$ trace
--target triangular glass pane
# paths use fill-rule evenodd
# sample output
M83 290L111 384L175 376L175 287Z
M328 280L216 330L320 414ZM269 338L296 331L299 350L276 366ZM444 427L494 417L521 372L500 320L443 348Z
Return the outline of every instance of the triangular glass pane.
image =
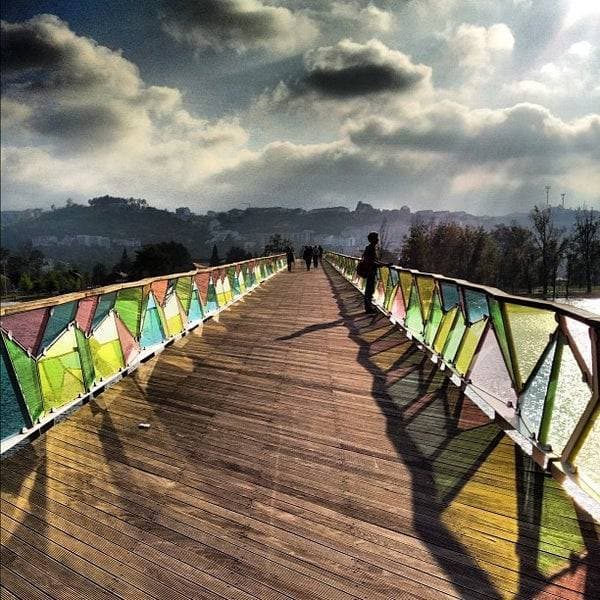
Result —
M33 423L43 413L43 404L38 376L36 363L34 359L26 353L20 345L3 335L3 339L21 392L27 406L27 410Z
M590 372L592 371L592 346L590 334L591 333L590 328L587 324L570 317L565 317L565 324L569 335L572 341L576 346L585 364Z
M600 490L600 404L598 404L591 416L589 424L586 428L578 451L573 459L573 463L577 468L577 475L593 490Z
M391 313L398 321L402 322L405 316L406 312L402 291L399 285L397 285L394 292L391 302Z
M516 356L515 357L522 385L526 383L531 373L541 356L557 326L554 312L506 302L505 309L507 314L510 331Z
M116 292L112 292L103 295L100 297L95 311L94 316L92 323L92 329L95 329L105 318L113 307L116 296Z
M490 315L487 301L487 295L483 293L467 289L464 290L466 307L467 318L470 323L474 323Z
M3 440L14 435L19 434L22 428L32 426L25 407L19 397L15 387L17 384L9 370L8 358L4 351L2 351L0 365L0 439Z
M129 365L140 352L140 348L136 341L131 334L129 330L119 318L115 318L115 321L123 355L126 365Z
M441 283L442 301L444 311L448 311L459 304L460 302L458 287L453 284L443 282Z
M434 293L430 316L425 328L425 342L430 346L432 346L434 340L439 327L444 315L441 307L441 303L438 291Z
M417 276L416 280L422 309L422 313L424 321L428 320L431 305L435 288L435 280L431 277L421 276Z
M25 349L36 355L44 333L45 326L49 311L45 308L41 308L5 316L0 319L0 325L5 332L10 333L13 338Z
M530 382L528 386L522 393L519 400L520 415L519 424L519 428L522 434L528 437L532 434L538 437L540 424L551 375L556 346L556 342L552 342L546 352L542 363L537 372Z
M473 324L468 327L465 333L456 358L456 368L460 375L464 376L468 370L482 335L487 323L487 319L482 319Z
M77 328L75 328L75 332L84 382L85 386L88 391L94 386L95 376L92 357L88 339L85 337L84 333Z
M447 312L443 317L434 340L434 350L440 355L445 345L459 309L455 306Z
M162 306L163 304L169 288L169 279L164 279L162 280L154 281L151 285L151 290L154 295L156 300L158 304Z
M144 316L143 324L140 343L144 349L163 342L165 338L159 313L151 294L148 303L148 307Z
M200 272L195 275L195 280L200 296L201 302L206 306L208 292L208 288L210 280L210 274L207 272Z
M203 318L203 313L201 305L199 301L198 293L194 286L191 298L190 306L188 314L188 321L192 322L200 320Z
M466 321L461 311L459 310L451 331L450 332L445 346L442 355L445 361L449 363L453 363L464 334L466 327Z
M554 399L548 403L547 411L544 417L544 425L540 436L542 443L550 444L554 453L561 453L576 425L581 415L592 398L592 390L584 380L582 371L579 367L575 357L569 346L561 341L561 352L557 352L556 358L561 360L558 366L558 375L554 392Z
M98 296L91 296L93 297L84 298L79 301L75 320L79 328L86 333L89 333L91 329L94 315L99 300Z
M401 271L399 276L400 280L400 285L402 290L404 303L406 307L410 304L411 293L413 282L413 277L411 273L405 271Z
M187 276L178 278L176 286L176 293L183 309L186 314L189 310L190 305L191 301L192 291L192 278Z
M89 342L97 381L101 378L106 379L115 374L124 367L124 361L114 316L111 314L95 329L93 335L89 338Z
M413 286L411 293L410 300L404 324L407 329L416 337L422 340L423 338L423 322L420 305L416 288Z
M50 345L60 334L74 319L77 308L77 302L73 301L57 305L51 308L49 317L45 327L44 333L40 347L41 350Z
M115 304L115 309L121 322L128 328L131 335L136 338L139 336L141 325L141 315L142 309L143 291L141 287L120 289L118 293Z
M514 375L507 337L503 314L499 302L488 296L488 301L489 311L499 344L513 381L515 381Z
M480 348L469 376L471 383L479 394L489 403L493 405L497 402L505 407L509 402L516 406L517 397L499 345L493 329L490 327L485 334L485 338Z

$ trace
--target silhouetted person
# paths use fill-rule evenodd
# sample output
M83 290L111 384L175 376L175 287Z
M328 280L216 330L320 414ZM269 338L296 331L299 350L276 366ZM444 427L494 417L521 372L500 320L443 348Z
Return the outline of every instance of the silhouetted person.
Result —
M319 251L317 246L315 245L312 249L313 259L313 263L315 269L319 266Z
M293 247L287 245L286 250L286 256L288 273L292 271L293 264L295 263L295 259Z
M377 312L372 303L372 298L374 293L377 273L378 257L377 245L379 240L378 232L371 232L368 236L369 243L365 248L362 259L367 268L367 272L365 290L364 296L365 310L368 313L373 313Z
M323 249L321 245L319 245L317 249L318 249L319 257L319 261L322 265L323 257Z
M306 264L307 270L308 271L310 271L310 268L313 257L313 251L311 247L306 245L303 254L303 258Z

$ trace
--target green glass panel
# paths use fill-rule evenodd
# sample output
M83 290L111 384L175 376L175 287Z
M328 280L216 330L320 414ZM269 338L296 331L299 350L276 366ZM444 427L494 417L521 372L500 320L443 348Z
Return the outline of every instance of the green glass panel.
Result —
M192 277L180 277L177 281L175 289L177 297L178 297L182 307L186 314L190 311L189 310L192 298Z
M435 289L435 281L432 277L417 276L416 279L422 310L423 319L427 321L429 317L430 308L433 300L433 296Z
M484 330L487 323L487 318L476 322L468 327L463 337L463 340L457 355L456 362L456 368L460 375L464 376L468 370Z
M236 297L240 294L239 282L237 277L237 273L235 268L230 268L227 270L227 274L229 281L230 288L233 296Z
M419 339L423 340L423 321L417 291L415 287L413 287L411 292L410 299L405 320L405 326L413 335Z
M439 293L436 292L433 297L432 307L429 320L426 325L425 332L425 342L430 346L432 345L439 327L444 315L442 310L441 303L439 296Z
M112 293L105 294L100 297L98 304L95 311L93 320L92 325L92 329L95 329L105 318L113 307L116 297L116 292L110 292Z
M118 291L115 304L116 311L120 319L131 333L133 337L138 338L140 333L143 292L141 287L123 289Z
M442 355L445 361L449 363L454 362L456 354L461 343L463 335L466 329L466 321L461 311L459 310L451 331L450 332L445 346Z
M207 292L207 299L206 301L207 311L210 312L217 310L219 306L216 289L211 278L211 282L209 284Z
M17 344L8 338L3 336L7 351L23 397L25 401L32 422L36 421L43 412L43 403L37 371L37 366L35 360L31 357Z
M443 306L444 311L448 311L459 304L460 302L458 287L456 285L447 283L441 283L442 300Z
M577 467L577 475L594 490L596 494L600 495L600 405L598 405L592 414L589 424L584 432L584 434L578 450L573 460L573 464Z
M489 316L489 311L486 294L467 289L465 291L465 301L467 313L467 318L470 323L474 323Z
M88 340L81 330L75 327L75 332L80 361L82 369L83 377L85 386L88 391L93 387L95 379L95 375L92 356Z
M74 319L78 304L76 301L72 301L52 307L45 329L40 348L40 351L50 345L61 333L67 326Z
M506 364L514 382L514 375L510 355L509 348L503 316L499 302L488 296L488 301L489 311L497 338Z
M546 351L543 361L534 377L531 380L519 399L520 414L519 425L520 432L527 437L533 434L538 437L541 419L552 370L556 346L556 342L553 342Z
M434 341L434 350L440 355L445 345L459 309L456 306L450 310L443 316Z
M9 371L8 357L3 350L1 354L0 377L0 439L4 440L14 435L19 434L22 428L32 426L26 411L25 407L19 398L15 380Z
M100 379L106 379L111 377L124 367L124 360L117 329L115 321L113 317L109 315L100 325L89 339L89 344L93 361L96 378L96 382Z
M410 301L413 281L413 277L411 273L405 271L401 271L399 276L400 280L400 285L402 290L405 306L408 306Z
M561 343L562 351L558 353L556 358L561 360L558 367L558 376L554 393L554 399L548 403L540 436L542 443L550 444L554 453L561 453L582 414L592 397L592 391L585 381L574 355L569 346Z
M398 271L394 269L389 269L389 276L386 289L384 305L386 309L391 312L395 295L397 291L397 287L399 284L399 275Z
M526 383L531 373L549 342L551 334L556 330L557 326L554 312L506 302L505 307L508 320L510 333L512 337L517 369L520 376L522 387Z

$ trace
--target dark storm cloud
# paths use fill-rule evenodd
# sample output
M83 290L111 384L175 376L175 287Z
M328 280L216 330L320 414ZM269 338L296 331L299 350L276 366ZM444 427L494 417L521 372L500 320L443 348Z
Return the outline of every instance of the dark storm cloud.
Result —
M231 48L241 51L254 48L268 48L275 51L284 52L290 51L303 45L303 41L310 42L316 35L316 26L306 17L296 14L285 8L265 5L259 0L205 0L201 2L190 0L165 0L162 5L162 18L164 29L176 39L198 47Z

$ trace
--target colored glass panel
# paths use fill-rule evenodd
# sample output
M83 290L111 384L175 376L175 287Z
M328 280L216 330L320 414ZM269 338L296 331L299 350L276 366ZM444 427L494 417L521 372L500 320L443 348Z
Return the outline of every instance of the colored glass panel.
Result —
M399 276L400 282L400 286L402 290L403 298L405 306L408 306L410 302L412 286L413 284L413 277L411 273L405 271L401 271Z
M417 276L416 279L422 310L423 319L426 321L429 319L429 315L435 289L435 281L432 277Z
M44 355L38 362L38 370L45 410L61 407L86 392L83 378L83 374L77 346L77 341L74 327L63 332L47 350Z
M591 332L590 327L584 323L573 318L565 317L565 325L570 338L576 346L581 357L591 374L592 369L592 346L590 334Z
M88 391L93 387L95 379L95 375L92 356L88 340L84 334L79 328L75 328L75 334L83 376L85 387Z
M557 325L554 312L506 302L505 307L508 320L510 333L512 337L517 370L520 376L522 387L526 382L549 342L551 334L556 330Z
M397 285L394 292L391 302L391 313L398 321L402 321L404 319L406 312L402 291L399 285Z
M192 278L187 276L178 278L176 286L175 291L182 307L186 314L189 310L192 298Z
M438 291L436 291L433 296L432 304L428 322L425 327L425 342L430 346L432 345L441 322L444 315L441 307L441 303Z
M98 296L93 296L79 300L77 311L75 318L75 320L81 330L87 333L91 330L94 315L98 302Z
M492 405L496 400L504 406L510 402L515 406L517 397L498 342L494 330L490 327L487 331L468 378L478 393Z
M584 432L579 448L574 458L573 463L577 468L577 473L596 493L600 493L600 405L598 405L591 416L589 424Z
M215 285L213 283L211 279L208 287L206 304L207 312L213 312L219 308L219 304Z
M164 339L163 329L160 317L153 295L149 294L148 302L146 312L143 319L143 323L140 343L143 348L146 348L161 343Z
M244 273L245 283L247 289L251 288L253 284L252 278L252 274L248 267L245 265L242 272Z
M0 373L0 439L3 440L19 433L23 427L27 427L31 425L25 407L18 397L14 386L16 383L9 372L8 360L3 350L1 354Z
M463 377L467 372L472 360L484 330L487 323L487 318L476 322L468 327L464 335L456 360L456 369Z
M105 319L95 330L93 334L89 339L89 343L95 370L96 380L110 378L125 366L124 362L114 316L108 315Z
M467 314L467 318L470 323L474 323L489 316L489 311L486 294L467 289L464 291L465 297L465 301Z
M514 381L514 375L507 337L502 310L499 302L488 296L488 303L489 311L495 331L498 341L509 371Z
M127 328L119 318L115 318L116 326L123 355L126 365L131 364L140 351L139 346Z
M216 281L215 286L218 304L219 306L223 306L228 303L222 281L219 277Z
M444 311L448 311L459 304L460 302L458 287L455 285L441 282L442 302Z
M237 297L240 293L239 282L235 268L229 268L227 273L229 284L233 297Z
M203 318L203 313L198 294L197 290L193 288L188 315L188 321L192 322L200 320Z
M449 310L443 317L434 340L434 350L440 355L445 345L451 330L452 330L453 324L459 309L457 306Z
M106 317L109 313L112 308L113 308L116 297L116 292L112 292L107 294L102 295L99 300L95 311L94 316L92 323L92 329L96 328Z
M167 330L169 336L177 335L183 331L184 327L180 311L179 303L176 294L172 294L167 297L164 308L164 315L166 320Z
M389 269L389 277L387 282L387 286L385 294L385 303L384 305L386 309L391 312L393 307L393 301L398 290L399 284L399 275L398 271L394 269Z
M50 310L50 314L47 320L40 348L42 350L53 343L54 341L61 333L74 319L77 308L77 302L74 301L54 306Z
M537 372L519 399L520 414L519 427L522 434L526 436L533 434L537 437L539 433L540 424L545 401L548 391L548 386L550 381L556 346L554 341L546 351L544 358Z
M24 351L22 347L12 340L4 336L3 339L22 395L25 401L31 421L34 422L43 413L43 404L37 370L37 366L35 360Z
M451 363L454 362L456 354L460 345L463 336L466 329L466 321L461 311L459 310L451 331L450 332L446 344L442 353L444 360Z
M210 274L207 272L202 272L195 275L195 279L196 285L200 295L201 303L206 305L208 293L208 288L210 281Z
M246 291L246 285L244 277L244 275L241 268L239 272L236 276L238 281L238 288L241 294L245 293Z
M115 308L119 318L129 330L132 336L138 338L141 326L141 315L142 309L143 291L141 287L123 289L118 291L115 304Z
M38 349L41 342L49 312L48 309L42 308L10 315L4 316L0 319L0 325L6 332L10 332L13 338L24 348L33 354L37 354Z
M422 339L423 333L423 322L420 305L416 288L413 286L411 293L410 300L404 324L407 329L418 339Z
M550 444L554 453L561 453L576 425L592 396L592 391L583 379L583 374L577 363L573 353L567 344L561 344L562 348L559 358L558 351L556 359L560 358L557 380L553 398L549 400L546 411L543 417L544 422L540 436L542 442Z

